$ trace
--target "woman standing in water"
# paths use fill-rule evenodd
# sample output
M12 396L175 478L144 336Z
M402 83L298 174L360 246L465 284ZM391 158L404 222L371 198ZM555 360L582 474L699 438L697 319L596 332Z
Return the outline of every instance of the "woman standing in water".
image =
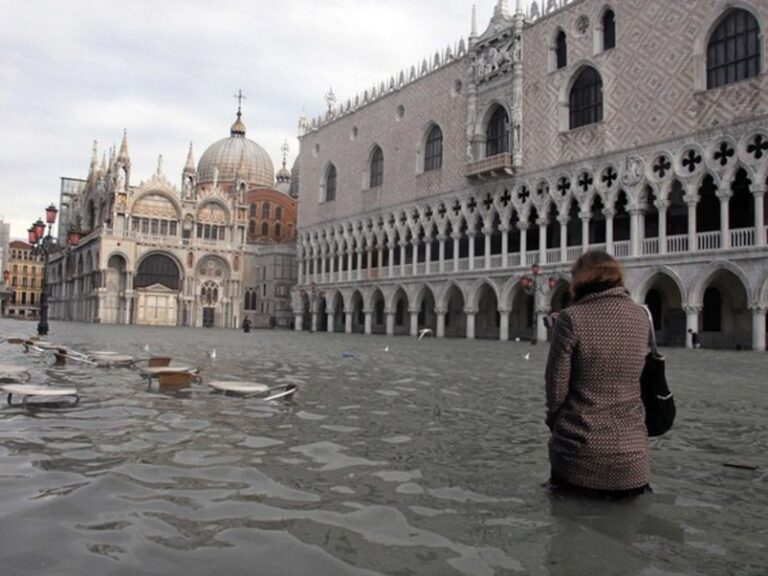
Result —
M640 379L648 349L650 327L646 311L633 302L624 285L623 268L617 260L605 253L589 252L578 259L572 269L572 305L560 314L555 327L546 370L547 424L551 432L549 447L552 486L592 495L611 497L639 494L648 489L650 470L645 411L641 398Z

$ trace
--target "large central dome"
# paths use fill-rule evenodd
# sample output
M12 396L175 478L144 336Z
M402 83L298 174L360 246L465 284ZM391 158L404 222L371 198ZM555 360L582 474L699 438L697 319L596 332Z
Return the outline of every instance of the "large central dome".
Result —
M245 126L241 119L241 113L238 109L237 118L231 129L231 136L217 141L207 148L201 157L197 168L197 184L213 183L216 178L215 173L218 168L218 183L234 183L238 177L242 177L251 186L272 188L274 184L274 167L268 154L261 146L245 137Z

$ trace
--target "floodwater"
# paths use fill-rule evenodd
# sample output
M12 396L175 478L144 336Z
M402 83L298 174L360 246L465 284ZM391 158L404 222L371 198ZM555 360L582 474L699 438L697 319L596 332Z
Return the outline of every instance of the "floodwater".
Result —
M625 502L599 502L553 496L544 485L548 476L543 380L547 346L523 343L371 337L283 332L163 329L54 323L48 339L82 349L109 349L140 356L144 349L201 367L204 379L250 379L269 384L297 382L301 389L292 404L270 404L212 393L204 383L176 393L150 389L135 370L52 365L52 359L23 354L21 347L0 343L2 363L28 365L33 382L76 385L83 396L78 407L52 410L0 406L0 575L97 575L479 575L768 575L768 355L743 352L667 350L668 377L678 402L678 423L666 437L652 440L653 493ZM33 334L33 323L1 320L0 335ZM757 469L733 468L724 464L749 465Z

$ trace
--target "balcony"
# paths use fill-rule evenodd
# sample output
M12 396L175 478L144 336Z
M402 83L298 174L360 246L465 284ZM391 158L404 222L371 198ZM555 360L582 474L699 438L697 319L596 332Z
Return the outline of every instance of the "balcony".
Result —
M503 153L467 164L466 173L467 178L480 180L488 178L493 178L515 174L514 173L512 154L508 153Z

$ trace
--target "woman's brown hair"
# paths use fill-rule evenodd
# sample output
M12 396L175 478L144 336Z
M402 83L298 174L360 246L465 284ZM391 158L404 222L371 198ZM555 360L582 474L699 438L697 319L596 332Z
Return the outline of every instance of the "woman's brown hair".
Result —
M574 264L571 271L572 275L571 291L572 295L572 302L576 303L586 296L612 288L624 286L624 270L622 264L607 253L594 251L583 254Z

